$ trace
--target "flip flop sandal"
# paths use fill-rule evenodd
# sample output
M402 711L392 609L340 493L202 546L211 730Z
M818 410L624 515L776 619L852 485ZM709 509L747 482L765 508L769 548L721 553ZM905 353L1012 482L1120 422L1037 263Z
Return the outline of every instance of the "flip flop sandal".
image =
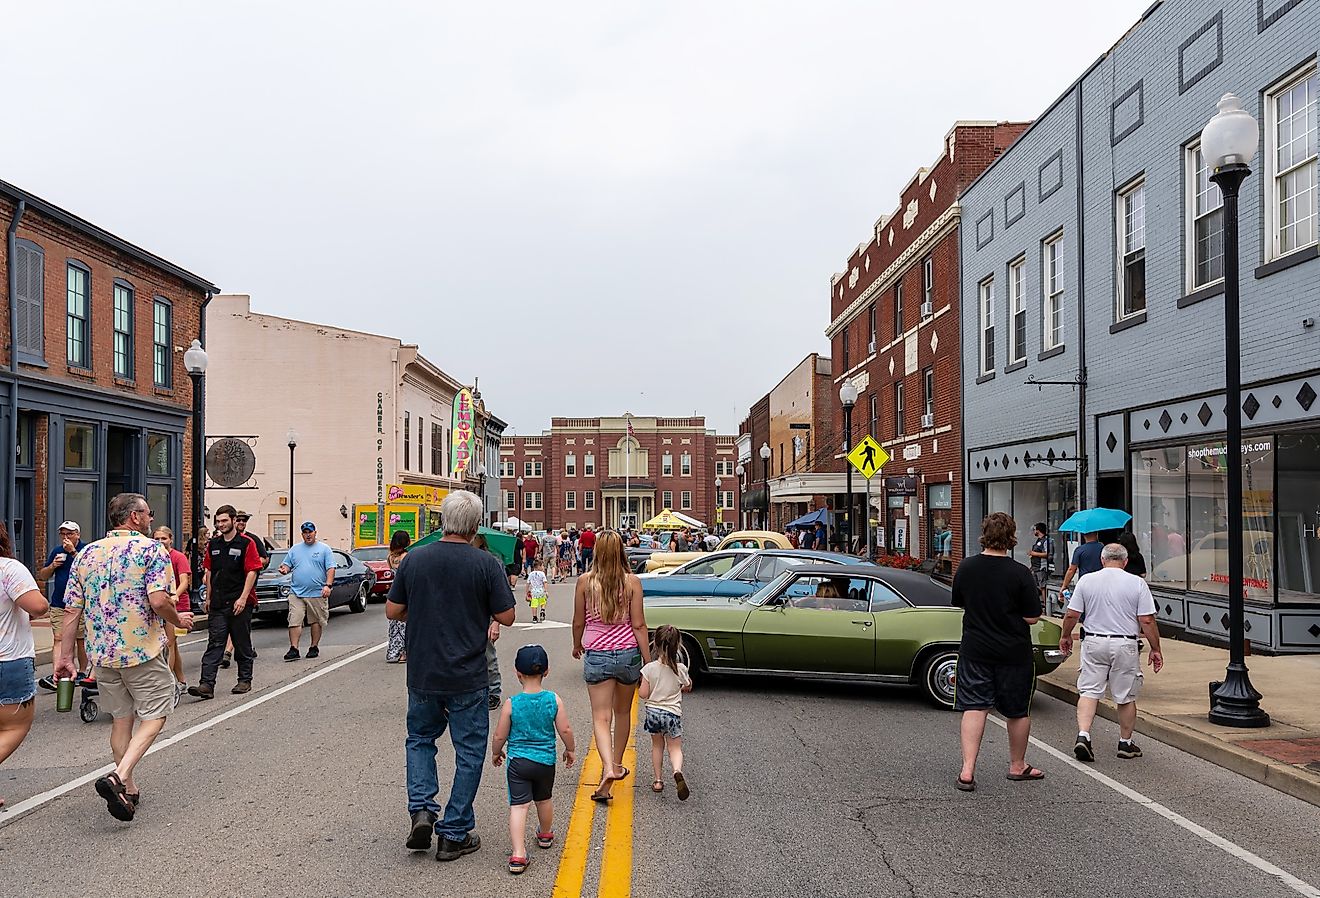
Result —
M974 778L968 782L959 777L956 782L957 788L961 791L968 792L972 792L976 790L976 783Z
M1022 773L1016 774L1010 773L1005 776L1009 781L1020 781L1039 780L1044 778L1044 772L1032 766L1029 765Z
M600 803L607 803L611 801L613 796L610 794L606 794L598 791L592 793L590 796L591 800Z
M621 772L616 776L609 778L615 781L620 781L628 777L631 772L629 768L620 765Z
M530 864L530 860L524 857L520 858L510 856L508 863L508 870L510 874L519 875L523 873Z
M684 777L681 772L675 772L674 777L676 784L677 795L680 801L686 801L690 795L690 791L687 785Z
M544 849L548 849L552 847L554 843L555 835L553 831L545 833L537 832L536 836L538 848Z
M664 783L660 780L654 780L652 786L652 791L655 793L662 793L664 789Z
M118 820L126 822L133 820L135 808L125 797L126 791L121 779L112 772L97 779L94 785L97 792L106 802L109 813Z

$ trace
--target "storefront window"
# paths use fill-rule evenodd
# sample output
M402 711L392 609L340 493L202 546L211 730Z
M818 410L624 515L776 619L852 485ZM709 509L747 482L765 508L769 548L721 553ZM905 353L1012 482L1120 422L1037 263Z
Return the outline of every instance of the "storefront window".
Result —
M1186 474L1186 446L1134 451L1132 465L1133 501L1133 531L1147 563L1149 581L1182 590L1187 587L1186 524L1187 493Z
M85 424L69 423L66 428L66 435L64 461L64 469L69 470L93 470L95 465L94 432L92 425Z
M33 467L33 416L29 413L20 413L18 417L18 433L16 466L28 468Z
M1013 511L1013 481L996 481L988 484L987 495L987 515L997 512L1002 512L1012 515Z
M1190 445L1187 449L1189 516L1187 555L1189 589L1227 596L1228 567L1226 446L1223 442ZM1247 600L1270 602L1273 598L1273 441L1268 438L1245 440L1243 450L1243 540L1244 580Z
M952 506L952 484L931 484L927 489L927 501L926 505L928 526L926 555L930 557L949 557L952 552L951 512Z
M148 484L146 488L146 497L154 516L153 527L164 526L173 526L172 515L171 486L163 484Z
M172 473L171 464L171 439L169 435L154 433L147 433L147 475L162 476L168 476Z
M1030 547L1034 540L1032 529L1035 523L1045 522L1048 531L1055 539L1057 570L1066 568L1067 544L1057 528L1076 510L1076 479L1070 476L1058 477L998 481L987 483L985 514L1002 511L1011 515L1017 526L1017 545L1011 555L1026 564ZM979 533L979 520L973 532L974 536ZM973 541L969 545L968 552L975 550Z
M1278 561L1278 598L1281 603L1300 600L1313 600L1320 592L1320 433L1279 434L1277 459L1278 477L1277 511L1278 515L1277 547Z
M104 516L95 512L96 483L88 481L65 480L63 491L63 518L77 522L81 528L83 537L89 541L96 538L102 533L105 527Z
M1013 515L1017 529L1016 533L1017 543L1010 556L1025 564L1029 562L1029 551L1034 541L1033 530L1034 523L1046 521L1047 515L1046 501L1047 481L1041 479L1013 481L1014 498Z

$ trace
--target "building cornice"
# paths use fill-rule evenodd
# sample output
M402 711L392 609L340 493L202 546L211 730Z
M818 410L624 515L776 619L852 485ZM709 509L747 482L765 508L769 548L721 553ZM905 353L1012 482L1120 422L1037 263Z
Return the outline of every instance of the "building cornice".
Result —
M944 237L958 225L960 218L960 204L955 201L930 224L914 242L910 245L826 328L825 335L831 339L837 331L853 320L876 294L890 287L912 262L915 257L924 253L929 246Z

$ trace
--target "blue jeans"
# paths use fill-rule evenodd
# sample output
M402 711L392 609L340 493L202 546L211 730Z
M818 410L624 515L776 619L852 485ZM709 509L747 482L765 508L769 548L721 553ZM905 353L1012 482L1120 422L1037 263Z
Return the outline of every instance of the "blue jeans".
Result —
M456 767L448 802L434 829L438 836L462 842L475 827L473 804L480 782L489 733L488 688L457 694L435 694L409 690L406 750L408 813L426 809L440 817L440 808L435 799L439 789L436 761L436 741L448 728L455 753Z

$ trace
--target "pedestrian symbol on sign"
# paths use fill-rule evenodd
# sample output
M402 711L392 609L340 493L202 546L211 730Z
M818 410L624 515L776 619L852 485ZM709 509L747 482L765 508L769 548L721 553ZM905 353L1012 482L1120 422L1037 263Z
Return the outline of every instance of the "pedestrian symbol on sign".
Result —
M868 434L849 452L847 458L850 463L868 480L881 470L890 459L890 455Z

